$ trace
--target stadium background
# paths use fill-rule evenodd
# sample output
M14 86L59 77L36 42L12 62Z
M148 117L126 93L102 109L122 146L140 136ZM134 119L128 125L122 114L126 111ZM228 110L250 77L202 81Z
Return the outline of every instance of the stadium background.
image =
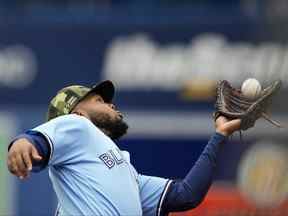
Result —
M286 99L288 75L288 48L287 44L288 28L288 4L285 0L257 1L223 0L219 1L205 0L147 0L57 1L34 1L9 0L0 2L0 129L0 198L0 215L53 215L56 204L56 199L48 178L47 171L32 175L29 180L21 181L10 175L5 165L6 149L12 137L44 121L48 102L57 90L67 85L73 84L92 85L102 79L113 79L119 88L114 102L126 115L131 128L129 135L119 143L132 154L132 162L139 171L146 174L174 178L180 178L184 176L200 154L213 130L211 114L213 110L213 91L214 81L222 77L238 85L245 77L253 76L264 82L281 77L284 81L284 89L275 100L272 111L276 119L287 122L287 103ZM224 146L219 159L215 184L202 208L202 212L190 212L191 215L238 215L251 214L288 215L286 205L281 210L256 208L251 201L244 199L235 188L240 162L246 150L256 142L267 140L273 145L279 143L284 149L287 141L286 131L276 129L260 120L256 128L244 134L244 140L241 144L237 135L233 136L228 145ZM257 64L250 66L259 56L263 56ZM219 46L225 46L224 52L218 52Z

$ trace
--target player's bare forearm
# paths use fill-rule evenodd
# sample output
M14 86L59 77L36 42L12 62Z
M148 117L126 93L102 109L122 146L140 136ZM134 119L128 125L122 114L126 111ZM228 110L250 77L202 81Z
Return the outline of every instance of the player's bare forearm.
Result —
M21 139L16 139L11 145L8 154L7 161L7 165L10 172L18 177L22 179L28 177L29 173L32 169L32 164L33 160L34 160L38 161L43 159L42 158L38 153L36 149L32 143L27 139L23 138L19 138Z
M229 120L225 117L224 116L220 116L216 119L215 123L215 127L216 131L217 132L225 136L229 136L230 135L234 132L240 129L241 124L241 120L239 119Z

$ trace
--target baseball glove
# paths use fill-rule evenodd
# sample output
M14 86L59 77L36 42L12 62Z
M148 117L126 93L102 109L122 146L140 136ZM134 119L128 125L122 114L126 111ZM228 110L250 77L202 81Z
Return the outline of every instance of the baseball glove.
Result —
M269 118L269 117L266 113L267 108L271 104L271 100L275 94L281 87L281 81L276 81L261 91L260 95L256 100L252 101L244 97L240 89L233 88L229 82L224 80L217 83L217 91L215 107L216 111L214 113L214 117L215 121L221 115L226 117L230 119L241 119L241 130L246 130L254 126L256 120L262 117L264 118L276 126L281 127L279 123Z

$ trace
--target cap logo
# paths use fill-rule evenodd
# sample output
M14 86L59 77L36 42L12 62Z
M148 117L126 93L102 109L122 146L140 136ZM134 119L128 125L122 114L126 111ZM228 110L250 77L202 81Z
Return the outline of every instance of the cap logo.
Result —
M67 102L66 103L67 107L71 107L77 100L78 98L74 96L71 96Z

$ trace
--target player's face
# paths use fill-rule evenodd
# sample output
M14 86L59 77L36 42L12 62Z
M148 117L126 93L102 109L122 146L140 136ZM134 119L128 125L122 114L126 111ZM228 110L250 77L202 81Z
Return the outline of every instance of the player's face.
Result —
M113 139L117 139L124 135L127 132L128 126L123 120L123 115L117 110L116 109L115 105L110 103L106 103L100 95L92 95L85 100L81 102L80 101L82 108L86 112L91 121L98 127L106 134Z

